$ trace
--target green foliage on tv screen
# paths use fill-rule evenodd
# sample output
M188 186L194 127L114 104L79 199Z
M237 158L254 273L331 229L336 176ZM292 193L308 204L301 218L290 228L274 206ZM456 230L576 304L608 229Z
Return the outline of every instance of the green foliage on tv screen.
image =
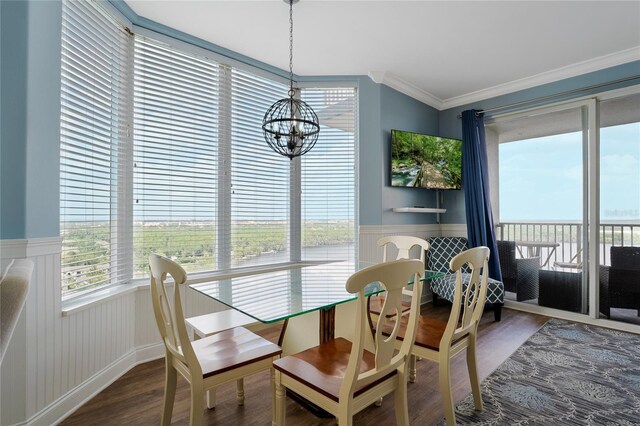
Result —
M401 131L393 131L391 151L392 163L392 186L408 186L439 189L460 189L462 182L462 152L460 140L452 139Z

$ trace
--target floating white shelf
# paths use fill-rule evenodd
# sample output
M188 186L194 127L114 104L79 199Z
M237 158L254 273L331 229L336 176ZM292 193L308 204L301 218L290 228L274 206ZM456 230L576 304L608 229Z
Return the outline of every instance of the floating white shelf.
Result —
M393 212L404 213L445 213L446 209L435 208L415 207L398 207L396 208L392 208Z

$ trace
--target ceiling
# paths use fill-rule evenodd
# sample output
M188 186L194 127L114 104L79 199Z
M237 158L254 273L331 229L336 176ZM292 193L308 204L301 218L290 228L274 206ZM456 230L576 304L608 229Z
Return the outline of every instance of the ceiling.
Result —
M303 0L293 6L294 26L294 73L304 76L337 75L370 75L376 82L383 83L439 109L444 109L640 59L640 1L363 1ZM288 6L280 0L240 1L215 1L125 0L134 12L141 16L282 69L288 70Z

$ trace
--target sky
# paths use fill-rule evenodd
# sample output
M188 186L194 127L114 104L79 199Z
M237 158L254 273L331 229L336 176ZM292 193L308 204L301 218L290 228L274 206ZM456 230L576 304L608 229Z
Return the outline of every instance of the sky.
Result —
M500 202L500 221L580 221L582 213L582 164L581 133L577 132L501 144L499 148ZM601 221L622 221L630 223L640 223L640 122L603 128L600 133Z

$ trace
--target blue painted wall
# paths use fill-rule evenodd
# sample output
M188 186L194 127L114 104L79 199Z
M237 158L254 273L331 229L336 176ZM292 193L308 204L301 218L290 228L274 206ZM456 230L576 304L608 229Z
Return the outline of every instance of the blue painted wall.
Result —
M61 11L61 2L1 2L2 44L1 58L2 70L2 129L0 145L1 152L0 239L43 237L59 236L59 162Z
M436 223L436 215L421 213L394 213L391 209L395 207L417 206L436 207L436 191L432 190L413 188L399 188L390 186L390 176L391 130L396 129L426 134L439 135L438 110L405 95L393 89L383 85L381 89L381 130L382 142L374 148L381 154L381 162L378 166L382 172L381 177L378 181L380 191L382 195L382 205L378 212L381 216L381 221L374 224L390 225L405 224L423 224Z
M26 79L27 45L27 24L28 2L8 2L0 1L0 51L2 56L0 62L0 86L1 90L0 105L1 116L0 127L0 237L5 238L24 238L25 231L26 154Z

